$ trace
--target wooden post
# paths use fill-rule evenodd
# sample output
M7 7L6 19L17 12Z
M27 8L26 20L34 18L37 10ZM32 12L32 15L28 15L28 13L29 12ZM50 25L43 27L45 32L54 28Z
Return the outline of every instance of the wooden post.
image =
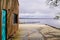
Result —
M7 11L7 39L12 35L14 35L18 29L18 22L16 23L14 23L14 18L13 20L14 16L12 15L16 14L18 18L19 9L18 0L1 0L1 10L4 9L8 10ZM18 19L17 18L17 20L18 20Z

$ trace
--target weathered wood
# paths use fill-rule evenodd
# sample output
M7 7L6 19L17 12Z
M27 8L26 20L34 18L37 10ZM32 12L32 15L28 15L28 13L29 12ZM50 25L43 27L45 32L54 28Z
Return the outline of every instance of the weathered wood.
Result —
M0 40L1 38L1 5L0 7ZM1 4L1 0L0 1L0 6Z
M18 15L19 9L18 11L19 7L18 8L19 4L18 6L18 0L1 0L1 10L4 9L8 10L7 11L7 40L11 35L15 34L18 29L18 23L14 24L13 22L14 18L13 20L14 15L13 17L14 14ZM0 14L1 14L1 13L0 12ZM17 18L17 20L18 20L18 19Z

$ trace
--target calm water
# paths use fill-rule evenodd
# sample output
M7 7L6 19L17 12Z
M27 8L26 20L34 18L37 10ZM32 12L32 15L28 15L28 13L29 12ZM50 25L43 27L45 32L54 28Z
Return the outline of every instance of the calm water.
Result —
M47 24L53 26L57 28L60 28L60 20L54 19L19 19L20 24L21 23L30 24Z

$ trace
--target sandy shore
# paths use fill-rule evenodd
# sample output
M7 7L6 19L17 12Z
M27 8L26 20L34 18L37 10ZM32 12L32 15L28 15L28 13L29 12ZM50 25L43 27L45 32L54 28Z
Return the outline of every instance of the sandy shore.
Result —
M17 32L16 37L12 40L60 40L60 30L58 29L56 29L47 25L39 24L19 24L19 30Z

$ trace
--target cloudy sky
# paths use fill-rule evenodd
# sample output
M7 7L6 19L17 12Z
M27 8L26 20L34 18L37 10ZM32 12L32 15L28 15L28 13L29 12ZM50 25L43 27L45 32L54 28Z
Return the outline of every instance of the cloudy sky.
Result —
M50 6L45 3L48 1L44 0L19 0L19 13L31 13L29 14L34 13L36 14L37 12L38 16L40 14L49 14L53 15L52 14L54 15L60 11L59 7L56 7L50 8ZM39 13L39 14L38 14L38 13Z
M23 18L31 18L29 17L34 18L45 18L43 17L48 18L53 18L56 14L56 13L60 12L60 6L56 7L52 7L52 8L48 5L46 4L46 0L19 0L19 19L20 17ZM53 21L55 20L51 21L52 20L48 21L50 20L45 20L41 21L44 22L49 21L47 23L49 24L60 28L60 20ZM19 22L20 20L24 22L25 21L29 21L29 20L24 20L26 19L21 20L20 18ZM30 20L30 22L31 21L33 20Z

